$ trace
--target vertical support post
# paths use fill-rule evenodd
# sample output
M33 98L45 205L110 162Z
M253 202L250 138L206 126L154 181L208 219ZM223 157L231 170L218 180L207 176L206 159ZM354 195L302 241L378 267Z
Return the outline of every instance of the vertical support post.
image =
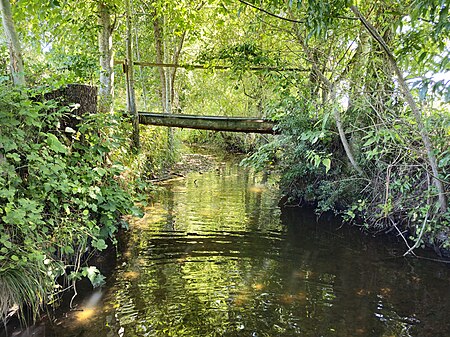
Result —
M170 71L167 67L165 70L165 87L166 91L165 100L166 98L165 106L165 110L164 112L168 114L172 114L171 90L171 88ZM169 127L168 130L168 148L171 155L171 157L174 153L174 132L173 128Z
M166 67L164 70L164 77L165 83L164 87L165 91L165 113L170 114L172 113L172 73L170 68ZM166 31L166 23L163 26L163 34L164 38L163 43L163 47L164 63L170 63L170 56L169 49L167 45L168 43L168 35ZM174 132L173 128L169 127L168 130L168 147L169 153L171 157L171 161L174 157Z
M133 66L132 43L132 22L131 15L130 0L125 0L126 8L127 37L126 42L127 58L125 64L125 70L127 86L127 109L129 113L132 117L133 131L132 140L134 149L138 150L140 146L139 131L139 118L136 106L135 92L134 87L134 70Z

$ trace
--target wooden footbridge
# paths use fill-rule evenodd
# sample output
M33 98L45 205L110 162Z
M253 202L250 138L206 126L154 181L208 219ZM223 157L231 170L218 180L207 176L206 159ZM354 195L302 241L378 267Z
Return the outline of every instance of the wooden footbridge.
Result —
M186 128L219 131L268 134L274 134L278 133L274 122L259 118L245 117L208 116L191 115L183 114L156 113L144 112L138 112L139 120L139 124Z
M126 58L122 61L115 61L114 64L122 65L122 69L125 75L126 85L127 107L127 111L132 117L133 130L132 139L135 147L139 148L139 124L198 129L208 130L240 132L274 134L278 133L274 122L259 118L243 117L205 116L174 114L171 113L171 103L172 87L176 69L180 68L193 69L234 69L229 65L186 64L184 65L178 63L182 45L182 42L174 53L172 63L161 63L164 57L157 57L157 62L140 62L139 51L137 51L138 62L133 61L133 41L131 13L130 4L127 2L126 11ZM155 67L168 69L172 67L172 77L168 79L168 73L160 70L161 83L165 88L165 94L163 99L164 113L137 112L134 84L134 73L133 69L134 65L142 67ZM255 71L277 71L312 72L308 69L262 65L248 68L248 70ZM136 36L136 46L138 39Z

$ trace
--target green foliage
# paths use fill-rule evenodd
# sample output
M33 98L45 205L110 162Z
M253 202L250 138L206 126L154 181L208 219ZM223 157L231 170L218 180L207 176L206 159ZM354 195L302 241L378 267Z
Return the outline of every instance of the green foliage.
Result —
M357 190L355 180L351 179L341 179L348 170L342 159L342 149L338 147L339 141L336 133L329 121L330 112L322 107L320 103L311 99L299 99L285 94L285 101L275 101L269 109L279 121L279 127L283 135L274 138L271 142L261 147L253 154L242 162L246 165L252 166L259 170L270 168L275 162L282 175L281 183L285 193L289 195L292 201L310 204L318 206L317 212L322 212L331 210L338 211L347 201L352 200L352 196Z
M130 173L134 171L135 178L140 179L147 180L155 178L156 176L165 174L178 159L178 153L170 150L168 146L168 132L167 128L160 128L148 126L141 126L140 131L141 150L136 155L129 157L130 161L125 163L130 169Z
M246 41L242 43L224 47L216 52L209 49L203 50L197 58L197 63L209 65L207 64L232 65L232 72L245 71L248 67L255 66L271 66L275 65L275 61L267 52L263 50L254 43Z
M356 176L341 145L331 112L337 104L329 105L310 97L306 87L303 99L290 89L291 83L283 86L283 99L274 101L267 109L279 122L278 126L282 134L269 143L260 148L243 162L260 170L271 168L274 162L282 174L281 185L291 202L314 204L318 212L331 211L342 215L346 221L359 224L368 230L384 231L396 224L411 231L411 240L418 240L423 245L449 246L449 213L440 214L435 191L430 174L424 169L425 155L420 150L421 138L416 128L416 122L409 110L387 99L377 111L375 104L369 102L373 97L358 96L353 99L351 108L342 115L349 131L351 125L358 127L347 133L358 161L364 170L365 176ZM442 103L429 108L424 119L426 128L432 136L442 175L441 179L446 182L450 181L448 172L450 160L448 148L449 124L449 114Z
M77 124L63 127L73 118L71 108L59 107L54 101L42 102L40 93L19 91L1 83L0 98L0 121L1 125L0 144L0 257L0 280L9 284L10 275L17 275L26 270L39 269L35 276L43 294L34 302L28 299L16 303L26 302L34 311L59 289L53 286L56 279L74 270L87 259L86 253L107 249L107 242L115 242L114 235L120 226L118 217L133 211L133 201L120 178L123 168L108 159L109 153L124 142L111 131L117 124L111 115L85 115ZM28 279L34 275L27 273L16 278L24 288L35 281ZM85 274L96 285L100 285L101 277L91 270ZM24 298L31 293L23 293Z
M6 321L7 317L17 311L21 318L25 321L24 312L25 307L33 308L32 315L32 319L36 319L38 315L38 310L42 308L43 303L50 299L46 297L49 295L48 290L52 288L52 280L47 275L47 271L51 271L44 263L44 261L35 260L29 262L28 266L18 266L0 271L0 321Z

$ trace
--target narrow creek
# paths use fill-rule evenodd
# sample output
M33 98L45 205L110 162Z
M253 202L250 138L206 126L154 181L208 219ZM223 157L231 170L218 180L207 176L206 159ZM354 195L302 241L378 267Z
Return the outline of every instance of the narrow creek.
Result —
M311 210L278 207L279 194L276 182L260 174L255 174L238 166L237 160L218 160L210 171L189 173L186 177L164 183L156 200L146 210L145 217L132 223L116 266L103 290L95 290L77 299L78 307L53 323L43 323L27 330L22 336L108 337L175 336L375 336L396 336L439 337L450 336L450 270L448 266L430 261L399 257L403 251L403 246L382 239L365 237L357 229L339 225L337 220L325 216L318 219Z

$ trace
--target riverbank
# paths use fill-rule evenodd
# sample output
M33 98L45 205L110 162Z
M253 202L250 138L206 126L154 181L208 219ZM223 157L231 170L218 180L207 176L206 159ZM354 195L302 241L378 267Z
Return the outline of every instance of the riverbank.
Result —
M82 278L88 278L94 286L100 286L104 280L99 271L87 262L92 255L107 249L109 240L114 240L114 235L124 224L119 221L122 215L135 213L133 191L127 182L121 179L122 166L106 159L117 147L124 146L109 126L117 124L116 116L108 114L92 114L88 111L79 111L85 113L82 119L76 118L77 123L68 125L68 107L60 106L53 101L37 101L35 97L41 97L43 92L24 88L10 88L3 81L0 85L0 120L3 141L0 148L0 322L5 322L15 315L25 320L35 321L46 306L55 302L70 284ZM91 98L96 99L96 91Z

